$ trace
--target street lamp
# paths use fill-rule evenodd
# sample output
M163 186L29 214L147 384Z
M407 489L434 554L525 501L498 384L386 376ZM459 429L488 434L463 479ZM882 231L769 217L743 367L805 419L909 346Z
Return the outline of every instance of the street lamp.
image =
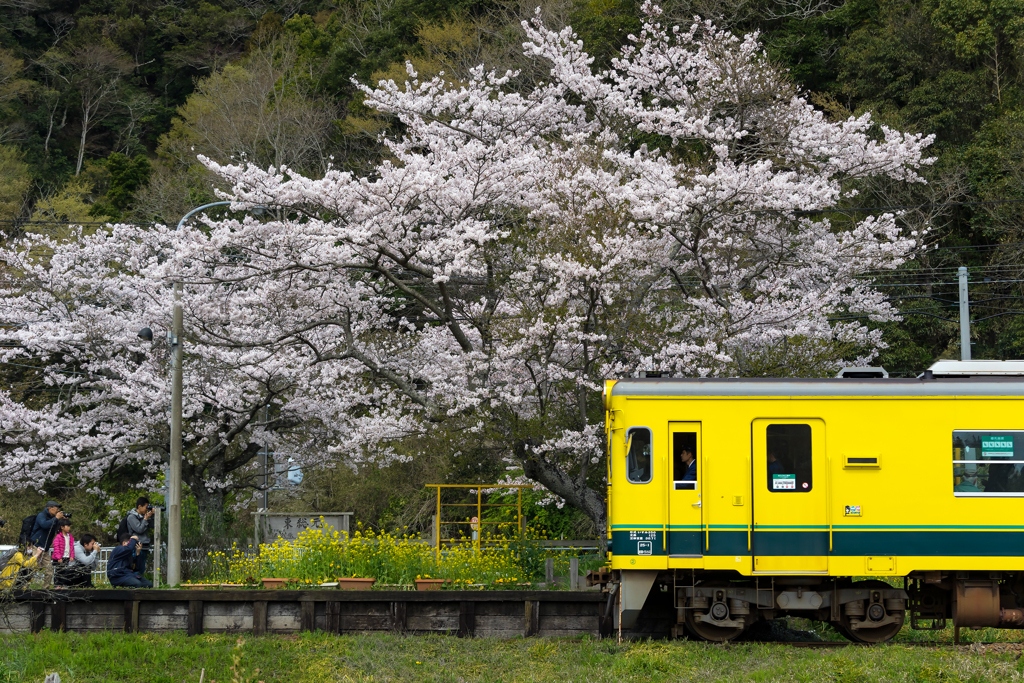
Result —
M181 518L182 478L182 421L183 417L182 396L182 369L183 359L182 336L183 332L182 283L178 279L174 284L174 297L172 327L169 339L172 349L172 398L170 428L170 454L168 470L166 503L168 516L167 584L173 587L181 583ZM196 207L185 214L177 224L176 234L192 215L212 207L230 205L231 201L219 201ZM145 328L138 333L141 338L152 340L152 330ZM258 206L253 208L254 213L261 214L268 207Z

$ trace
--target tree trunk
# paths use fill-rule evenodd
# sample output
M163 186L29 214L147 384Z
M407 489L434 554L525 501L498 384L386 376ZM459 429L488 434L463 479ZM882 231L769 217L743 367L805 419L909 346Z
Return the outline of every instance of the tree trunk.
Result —
M607 533L606 501L599 493L587 487L586 481L579 477L575 478L544 457L526 448L526 444L521 444L516 447L516 454L523 467L524 473L528 478L536 481L563 498L571 505L583 511L594 523L601 538Z
M211 492L207 490L204 481L201 479L197 481L189 481L189 486L198 506L198 528L190 529L193 533L197 533L206 539L218 539L224 536L225 530L224 510L226 493L222 488Z
M80 146L77 159L76 176L80 175L83 163L84 152L87 136L89 121L88 111L86 110L84 113L82 124L82 129L80 141Z

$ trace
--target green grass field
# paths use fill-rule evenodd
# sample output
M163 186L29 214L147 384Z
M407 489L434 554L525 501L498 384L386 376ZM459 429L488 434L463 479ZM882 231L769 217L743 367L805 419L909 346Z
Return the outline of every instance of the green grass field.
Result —
M737 644L724 646L690 642L649 642L622 644L594 639L519 639L506 641L435 636L365 635L337 637L319 633L290 636L242 637L210 634L190 638L181 633L159 635L108 633L86 635L43 632L37 635L0 636L0 683L41 683L47 673L59 672L62 683L198 683L202 674L204 683L255 682L325 683L339 681L645 681L793 681L849 683L893 682L1024 681L1024 644L1005 642L994 645L924 647L905 644L813 650L776 644Z

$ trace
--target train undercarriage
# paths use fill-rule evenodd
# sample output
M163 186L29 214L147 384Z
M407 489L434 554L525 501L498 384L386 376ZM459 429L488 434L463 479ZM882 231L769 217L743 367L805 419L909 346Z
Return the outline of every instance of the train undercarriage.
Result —
M735 574L690 570L654 571L611 572L606 579L606 587L616 598L616 627L620 635L633 629L646 603L660 603L664 614L671 608L673 616L666 636L725 642L739 638L756 622L790 615L828 623L850 641L870 644L886 642L894 637L908 621L915 630L939 630L951 623L956 628L1024 628L1024 574L1005 572L915 572L909 576L891 580L799 575L740 577Z

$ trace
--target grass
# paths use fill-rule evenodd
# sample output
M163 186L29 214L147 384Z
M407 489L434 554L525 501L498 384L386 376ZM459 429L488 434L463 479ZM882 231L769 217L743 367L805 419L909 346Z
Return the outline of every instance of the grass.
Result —
M0 635L4 656L0 662L0 683L41 682L47 673L58 672L63 683L197 683L205 668L204 683L256 682L323 683L339 681L588 681L720 681L868 683L876 681L945 683L954 682L1024 681L1024 645L1016 643L983 646L928 648L897 644L812 651L775 644L739 644L724 646L690 642L647 642L618 644L611 640L583 639L529 639L499 640L389 634L334 636L319 633L290 636L244 637L208 634L189 638L182 633L160 634L97 633L87 635L44 631L37 635Z

